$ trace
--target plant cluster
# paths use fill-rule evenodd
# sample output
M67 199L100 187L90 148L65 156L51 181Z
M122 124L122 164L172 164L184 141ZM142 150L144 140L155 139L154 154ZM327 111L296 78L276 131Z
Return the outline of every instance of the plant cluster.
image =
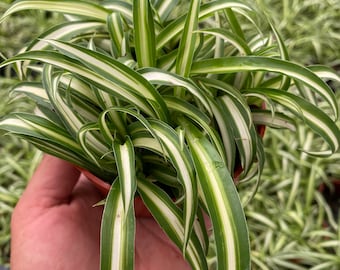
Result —
M339 152L328 158L312 157L298 150L299 145L304 145L305 150L315 145L322 145L322 142L300 122L298 130L294 133L280 130L268 129L264 141L266 156L266 162L258 192L250 203L245 208L250 233L253 269L296 269L300 270L319 269L325 269L334 270L340 267L340 205L330 205L326 194L322 193L320 186L325 185L332 189L332 181L339 178L339 165L340 157ZM250 182L239 188L241 198L246 197ZM335 94L340 105L340 91ZM328 111L322 102L319 107ZM336 125L340 126L340 122L338 120Z
M321 1L309 0L257 0L257 2L262 9L266 9L271 15L278 29L282 35L287 45L288 50L292 59L308 64L326 64L339 70L340 60L339 44L340 40L340 2L336 0Z
M251 198L257 190L264 163L264 149L258 132L261 125L298 130L297 117L326 145L309 149L300 144L302 150L314 156L329 156L339 148L340 132L334 121L338 118L338 104L333 92L321 77L336 77L332 70L318 66L307 68L290 61L285 44L269 19L244 1L156 1L142 0L101 2L51 0L39 1L22 0L14 3L0 19L1 24L9 16L23 10L36 9L66 14L66 20L44 32L18 54L1 63L0 69L14 63L18 76L24 80L13 88L12 92L26 95L35 101L38 109L36 114L19 112L6 116L0 123L0 128L16 134L46 152L69 161L87 170L111 184L111 188L106 200L102 224L101 249L101 269L132 269L134 265L133 252L135 224L133 201L139 195L155 219L183 253L193 269L248 269L250 265L250 246L248 229L241 201L234 183L244 183L258 175L246 199ZM209 241L202 213L207 212L212 222L212 236L219 241ZM208 250L215 250L216 260L207 260ZM41 76L41 82L29 81L30 75ZM317 106L321 101L326 103L327 114ZM233 179L238 163L242 168L242 173ZM270 31L262 31L262 23L266 24Z
M310 157L296 150L299 141L307 146L320 143L310 132L301 126L298 134L268 130L265 139L267 161L263 172L261 184L257 193L251 202L245 209L250 233L253 269L269 270L278 269L286 269L311 270L318 269L337 270L340 265L339 257L340 253L340 233L339 205L334 212L326 199L318 189L322 183L330 183L335 175L333 169L334 165L339 163L340 158L338 153L329 158L323 159ZM241 197L246 196L247 192L247 185L241 188Z

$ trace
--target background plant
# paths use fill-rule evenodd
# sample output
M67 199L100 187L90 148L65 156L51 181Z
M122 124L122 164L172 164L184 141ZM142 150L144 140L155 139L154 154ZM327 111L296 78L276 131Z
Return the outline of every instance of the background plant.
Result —
M334 270L339 268L340 264L339 256L340 248L340 216L339 204L334 212L319 191L319 186L323 183L330 184L331 180L339 178L339 152L330 158L322 159L309 156L297 150L299 142L307 147L321 143L311 133L301 125L297 133L291 133L268 129L265 139L267 161L262 176L263 181L259 187L259 191L255 196L251 203L246 206L246 214L251 235L253 269L330 269ZM248 192L245 187L240 194ZM337 97L340 103L339 91Z
M336 0L319 1L309 0L305 1L297 0L256 0L260 7L267 10L272 16L278 29L283 36L292 59L307 64L325 64L333 67L339 70L339 64L340 54L339 50L340 34L340 3Z
M9 228L11 214L15 205L26 185L40 159L41 153L36 148L12 135L3 136L5 132L0 132L1 136L0 145L0 234L0 265L8 265L9 261L10 248L9 244L10 238L10 226ZM8 19L6 23L0 24L0 45L1 59L13 56L26 43L47 27L59 19L54 15L47 18L46 13L42 12L25 12ZM23 97L12 100L9 95L10 89L19 81L12 76L14 75L9 68L4 68L0 70L0 115L6 115L12 112L20 110L21 111L32 112L35 106L33 102L27 98ZM0 3L0 15L4 12L12 1L7 0Z
M56 43L53 44L56 45ZM59 46L61 46L60 43ZM142 61L144 60L139 60ZM230 16L231 16L231 15L230 14ZM57 43L57 45L58 45L58 44ZM70 51L69 50L69 52L70 52Z
M319 160L305 155L297 150L297 142L313 145L321 143L311 134L300 125L299 132L295 133L279 132L269 129L264 140L267 157L259 192L247 207L247 218L251 233L252 256L254 269L339 269L340 235L338 213L334 213L319 192L317 187L323 182L329 184L331 180L339 177L339 153L335 154L332 158ZM339 77L339 61L340 57L339 40L339 12L340 6L338 1L257 1L262 5L272 14L276 25L284 37L291 57L295 60L306 64L321 63L334 67ZM339 79L329 82L336 93L339 105Z
M0 142L1 155L0 162L0 245L0 265L4 265L8 263L9 258L9 254L10 226L9 228L11 214L16 203L25 187L26 187L27 182L40 158L40 151L31 145L17 138L17 137L8 135L3 137ZM32 102L25 102L21 100L10 101L8 91L9 86L13 85L13 79L0 78L0 98L2 101L0 105L0 110L2 114L7 114L19 109L27 112L32 111L33 106ZM5 133L1 132L1 136Z

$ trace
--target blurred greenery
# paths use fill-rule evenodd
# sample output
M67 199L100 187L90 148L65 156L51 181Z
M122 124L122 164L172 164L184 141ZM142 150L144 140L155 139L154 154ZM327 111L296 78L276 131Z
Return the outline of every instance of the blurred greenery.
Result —
M301 127L295 134L281 130L267 129L264 141L266 148L266 162L258 192L253 199L246 207L247 220L251 237L253 269L266 269L271 270L278 269L299 269L303 270L316 269L335 270L340 269L340 215L339 200L335 202L337 206L332 209L319 190L320 185L325 184L331 186L331 181L339 177L340 153L325 159L309 156L296 149L300 141L307 149L319 143L318 138L314 137L310 130L305 129ZM241 196L244 197L251 189L251 182L239 187ZM340 92L337 96L340 105Z
M340 51L339 47L340 37L340 1L336 0L326 0L322 1L316 0L256 0L261 9L266 10L273 19L275 24L288 46L290 57L294 60L307 64L324 64L340 69Z
M0 142L0 264L7 264L9 259L10 219L11 214L16 203L32 174L36 166L40 159L41 154L34 147L10 134L6 135L0 133L2 135ZM12 79L2 78L0 80L0 110L1 116L10 113L15 110L32 111L34 105L26 99L18 98L12 100L9 96L9 89L16 81Z
M246 209L247 219L251 237L253 269L281 270L286 269L314 270L318 269L333 270L340 269L340 200L335 201L332 209L324 196L319 191L319 187L324 183L330 188L332 180L340 178L340 152L327 159L314 158L296 149L299 142L308 148L320 143L309 131L302 128L302 124L296 133L267 129L264 141L266 148L266 164L258 192ZM333 68L340 74L340 1L336 0L319 1L315 0L257 0L259 6L271 15L288 48L291 59L306 65L316 64L324 64ZM337 99L340 105L340 83L329 82L336 93ZM241 187L241 196L249 190L249 186Z
M10 216L17 201L25 187L36 162L32 162L38 153L33 147L11 135L1 136L0 145L0 265L7 265L9 261L10 248L9 244L10 238ZM21 14L20 16L14 17L0 25L0 48L1 58L7 58L13 55L39 30L35 22L33 14ZM9 96L9 90L17 81L11 78L11 69L1 70L0 85L0 115L2 116L18 109L29 111L33 110L33 104L26 99L21 99L11 100ZM12 1L5 0L0 3L0 13L1 15Z
M47 12L35 11L27 11L17 14L13 15L10 19L4 21L0 26L0 52L8 58L12 56L20 50L24 46L35 37L39 35L43 30L52 25L58 20L60 20L60 16L58 15ZM0 15L4 12L8 6L4 3L0 3Z
M258 193L246 208L251 238L254 269L314 269L340 269L340 237L339 222L334 216L325 200L316 189L323 182L328 182L333 177L340 177L340 153L331 158L324 160L308 157L296 149L298 140L311 144L318 143L317 139L310 136L308 130L300 130L295 134L267 129L264 141L266 148L267 161ZM256 0L261 9L271 14L275 24L284 37L292 59L307 65L315 63L325 64L340 71L340 0ZM8 265L10 249L9 245L10 235L10 216L16 203L32 174L41 157L41 153L28 144L11 135L1 136L0 145L0 265ZM57 21L61 20L60 16L46 12L32 12L21 12L10 18L0 25L0 58L9 58L45 29ZM16 82L10 69L0 70L0 117L18 109L30 111L35 107L29 100L19 97L9 98L10 89ZM11 0L2 0L0 4L0 15L4 12ZM246 196L245 192L251 188L249 183L240 187L241 196ZM337 89L337 96L340 104L340 93Z

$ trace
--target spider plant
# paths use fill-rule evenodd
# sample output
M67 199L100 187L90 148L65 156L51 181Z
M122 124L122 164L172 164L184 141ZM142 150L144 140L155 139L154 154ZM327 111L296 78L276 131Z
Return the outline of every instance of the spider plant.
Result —
M340 235L340 221L332 211L330 206L318 191L318 185L324 181L328 181L330 168L334 164L339 164L339 154L335 154L331 158L323 159L308 156L296 150L298 140L302 140L305 145L317 144L321 142L316 140L311 132L302 127L297 135L290 133L283 133L276 130L269 130L265 140L266 152L270 160L264 168L262 176L263 182L253 200L245 209L250 233L252 256L252 269L270 270L275 269L315 270L328 269L339 269L340 263L339 257ZM242 198L247 192L247 183L239 193ZM274 176L273 171L277 172Z
M298 132L295 133L281 130L268 129L264 140L265 152L267 157L262 176L262 183L252 201L245 209L249 229L252 254L252 269L270 270L279 269L294 269L298 270L317 269L338 269L340 265L340 233L340 220L338 215L339 207L334 212L320 192L319 187L321 183L331 184L332 178L339 176L339 152L328 158L313 157L298 150L299 145L304 145L305 150L314 145L320 145L324 143L302 124L299 124ZM251 181L239 187L240 198L246 198ZM327 112L327 105L320 101L319 106ZM336 97L340 105L340 92L336 91ZM340 82L340 76L334 76L335 81ZM336 124L340 126L339 119Z
M134 196L140 196L155 219L181 251L193 269L250 269L250 251L248 230L242 204L234 182L244 182L256 175L260 177L264 161L263 145L257 130L258 124L296 130L295 118L299 118L327 144L327 148L313 149L301 149L313 155L328 156L339 148L340 132L334 121L338 116L338 106L333 92L320 77L321 68L310 69L291 62L284 44L279 34L265 16L244 1L198 1L157 0L111 1L97 3L82 1L25 1L16 1L1 18L0 23L14 13L29 9L46 10L65 14L65 21L44 32L18 54L0 64L1 68L13 64L23 82L13 87L13 92L30 96L37 104L37 114L17 113L6 116L0 123L0 127L30 142L45 152L72 162L111 184L111 188L106 200L102 224L101 269L133 269L135 218L133 204ZM212 233L219 240L209 247L209 237L202 218L204 211L209 215L212 225ZM31 73L42 75L40 84L24 79ZM330 113L326 114L316 105L320 99L327 103ZM216 261L206 260L209 248L216 251ZM232 178L238 163L243 170L236 180ZM261 32L262 22L271 26L271 32ZM281 107L289 110L291 114L281 113ZM292 85L298 86L298 92L291 90ZM252 187L255 193L259 181ZM246 28L240 23L247 20Z
M299 0L257 0L258 5L263 9L267 9L267 11L271 13L277 27L285 40L292 59L297 59L306 63L320 63L330 65L339 68L339 62L340 54L338 45L340 40L339 30L340 28L340 4L338 0L319 1L307 0L303 1Z

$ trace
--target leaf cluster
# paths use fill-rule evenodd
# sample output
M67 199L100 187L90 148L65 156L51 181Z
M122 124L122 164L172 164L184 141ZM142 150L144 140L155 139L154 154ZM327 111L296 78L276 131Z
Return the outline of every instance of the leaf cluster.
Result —
M183 252L193 269L208 269L207 252L210 245L201 212L207 212L211 218L214 234L219 236L219 241L215 243L217 269L247 269L250 265L248 231L242 206L232 178L239 163L243 171L234 181L245 182L256 175L260 177L264 162L264 149L259 135L260 125L297 130L296 118L301 121L325 142L326 147L302 149L315 156L328 156L339 148L340 132L334 121L338 118L338 104L333 92L321 77L338 77L332 70L321 67L305 67L290 61L284 42L269 19L243 1L205 1L193 0L188 3L176 0L158 1L139 0L96 3L85 1L38 1L22 0L14 3L0 19L2 23L12 14L29 9L36 9L66 14L65 21L52 27L30 43L23 51L0 64L0 68L13 64L22 82L14 87L13 92L27 95L37 103L37 114L19 112L5 117L0 123L0 127L28 141L43 151L67 160L112 184L105 206L102 230L102 269L132 269L135 225L133 203L135 196L140 195L154 217L171 239ZM39 73L40 82L30 81L28 75ZM328 114L317 107L320 100L327 105ZM263 32L258 21L263 21L272 30ZM241 24L244 20L248 22L245 27Z

